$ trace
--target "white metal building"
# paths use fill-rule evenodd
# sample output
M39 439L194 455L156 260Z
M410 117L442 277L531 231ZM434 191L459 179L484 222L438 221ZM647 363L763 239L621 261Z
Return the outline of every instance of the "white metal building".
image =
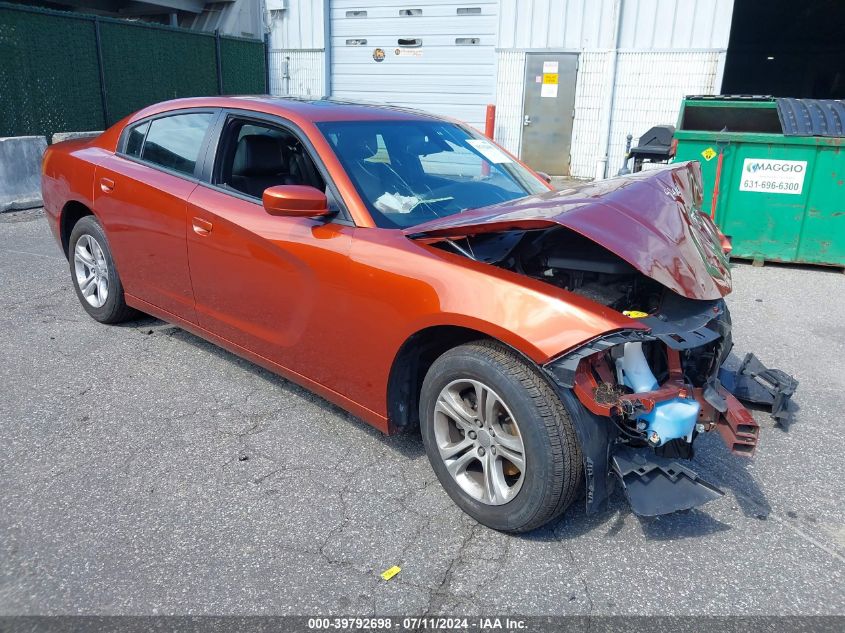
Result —
M674 123L683 95L719 93L729 39L734 0L266 0L271 36L271 90L276 94L337 97L400 104L455 117L483 129L486 104L497 104L495 139L539 170L588 178L614 173L621 167L626 134L638 135L657 123Z

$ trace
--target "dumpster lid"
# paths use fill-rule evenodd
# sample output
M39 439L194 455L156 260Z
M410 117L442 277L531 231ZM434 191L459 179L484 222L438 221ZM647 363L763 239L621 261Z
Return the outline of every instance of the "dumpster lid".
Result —
M782 134L782 128L777 111L776 101L774 97L762 95L693 95L685 97L679 119L679 129L685 131L743 133Z
M736 95L688 95L684 98L689 101L716 101L739 102L769 102L776 101L774 97L769 95L734 94Z
M785 136L804 136L845 137L845 101L839 100L828 100L785 98L776 99L778 115Z

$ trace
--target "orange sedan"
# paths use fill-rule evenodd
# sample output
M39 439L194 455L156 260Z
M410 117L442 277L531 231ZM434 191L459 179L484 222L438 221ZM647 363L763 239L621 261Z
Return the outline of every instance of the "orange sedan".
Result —
M306 387L388 433L419 429L434 471L452 499L479 522L503 531L530 531L562 513L586 485L588 512L603 508L616 477L636 512L651 515L692 507L722 494L674 459L691 459L696 436L717 429L734 452L750 456L757 443L757 424L714 377L730 346L730 320L722 297L730 291L730 278L716 227L700 212L701 190L698 164L690 163L554 192L545 180L488 139L462 124L407 110L327 101L221 97L178 100L151 106L120 121L95 139L51 145L43 162L43 197L50 226L69 261L71 277L84 310L101 323L117 323L143 312L175 324Z

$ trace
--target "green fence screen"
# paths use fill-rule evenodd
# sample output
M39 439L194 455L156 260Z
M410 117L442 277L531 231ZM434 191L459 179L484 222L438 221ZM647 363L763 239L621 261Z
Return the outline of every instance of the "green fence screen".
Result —
M255 63L256 53L255 41L225 36L221 36L221 49L223 92L227 94L248 94L255 93L254 86L259 85L264 86L266 80L265 61L262 47L261 51L262 57L260 65ZM269 92L269 86L265 86L262 91Z
M151 103L181 97L223 94L254 94L267 93L264 42L150 24L31 8L0 3L0 136L44 135L49 139L54 132L104 129L124 116ZM218 78L218 50L221 74Z
M0 5L0 136L45 135L54 131L96 130L104 127L95 39L95 26L93 21L61 14L12 10Z

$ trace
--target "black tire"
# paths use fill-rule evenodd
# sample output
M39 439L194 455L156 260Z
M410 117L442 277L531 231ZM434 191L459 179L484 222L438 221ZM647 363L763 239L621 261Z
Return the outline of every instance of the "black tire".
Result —
M125 303L123 287L115 265L105 233L97 218L90 215L82 218L75 224L69 239L69 262L72 281L78 298L82 306L90 316L99 322L106 324L114 324L137 318L140 314ZM107 297L103 305L96 307L87 301L84 296L76 272L75 253L78 242L85 236L90 236L96 241L103 253L108 273L108 292Z
M581 452L573 424L560 399L537 369L504 345L493 341L480 341L457 347L445 353L435 361L425 376L420 399L421 431L426 451L435 473L446 491L457 505L481 524L497 530L509 532L526 532L541 526L562 514L577 496L582 484L583 470ZM517 421L526 460L521 486L510 500L500 505L488 505L468 494L450 474L439 451L435 434L435 409L440 392L453 382L466 379L478 381L487 385L500 397Z

